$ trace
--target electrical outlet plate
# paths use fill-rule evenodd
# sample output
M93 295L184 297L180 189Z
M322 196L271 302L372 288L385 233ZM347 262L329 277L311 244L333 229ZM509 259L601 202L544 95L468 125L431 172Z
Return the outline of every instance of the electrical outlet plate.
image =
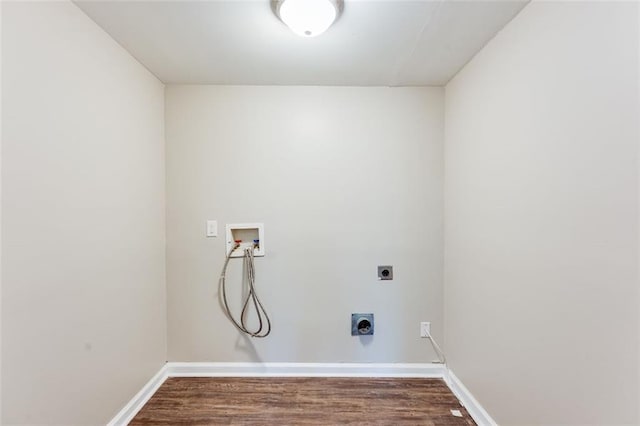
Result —
M422 338L426 338L430 336L431 332L431 326L430 322L421 322L420 325L420 335Z
M393 280L393 266L389 265L382 265L384 266L379 266L377 267L378 275L378 279L381 280Z

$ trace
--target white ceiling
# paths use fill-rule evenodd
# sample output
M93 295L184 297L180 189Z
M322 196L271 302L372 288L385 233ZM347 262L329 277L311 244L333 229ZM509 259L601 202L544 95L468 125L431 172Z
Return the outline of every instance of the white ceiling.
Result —
M166 83L256 85L316 85L405 86L443 85L525 6L527 0L484 1L430 0L346 0L342 14L327 32L315 38L303 38L294 34L272 13L270 0L150 1L80 1L75 3L89 16L161 80Z

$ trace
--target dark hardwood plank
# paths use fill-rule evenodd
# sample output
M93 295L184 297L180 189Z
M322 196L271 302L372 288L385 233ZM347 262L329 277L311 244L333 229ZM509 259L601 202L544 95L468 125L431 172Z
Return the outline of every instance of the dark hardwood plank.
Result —
M476 425L441 379L397 378L317 378L310 377L278 378L169 378L158 390L132 421L131 425L363 425ZM452 416L450 409L461 410L463 418Z

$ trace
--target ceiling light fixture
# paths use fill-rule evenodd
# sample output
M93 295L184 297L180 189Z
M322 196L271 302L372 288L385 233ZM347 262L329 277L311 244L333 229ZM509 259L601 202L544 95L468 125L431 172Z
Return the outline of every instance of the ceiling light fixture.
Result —
M280 0L277 5L276 12L280 19L295 33L304 37L314 37L323 33L332 25L336 18L339 10L338 3L339 0Z

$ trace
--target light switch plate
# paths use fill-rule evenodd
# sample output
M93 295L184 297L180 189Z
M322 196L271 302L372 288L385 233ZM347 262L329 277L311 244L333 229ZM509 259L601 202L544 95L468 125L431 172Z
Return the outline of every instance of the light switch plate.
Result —
M209 237L216 237L218 236L218 232L217 221L215 220L209 220L207 221L206 232L206 236Z

